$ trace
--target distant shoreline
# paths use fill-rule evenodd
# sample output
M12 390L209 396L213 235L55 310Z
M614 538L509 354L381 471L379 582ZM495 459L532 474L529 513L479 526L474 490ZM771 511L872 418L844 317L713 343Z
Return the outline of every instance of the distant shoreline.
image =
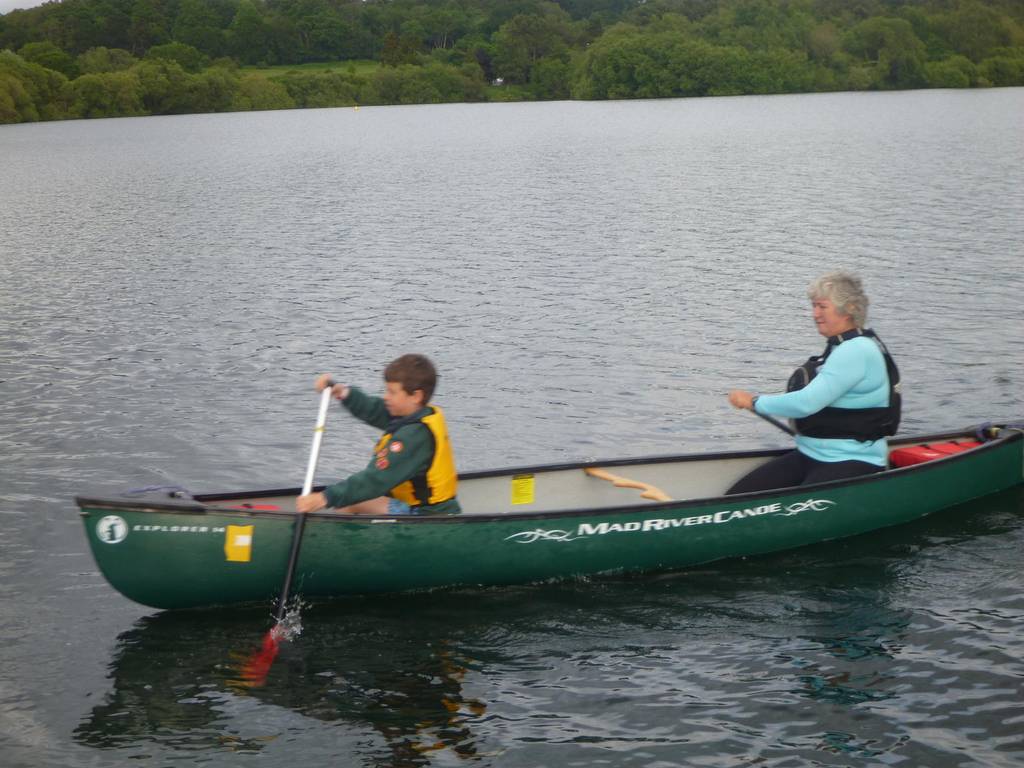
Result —
M372 0L336 6L315 4L265 5L262 0L226 0L214 8L196 0L172 0L144 15L138 0L65 0L0 16L0 124L64 119L382 105L514 101L655 99L710 96L1024 86L1024 7L1013 0L912 0L865 0L854 8L833 0L650 0L524 0L516 4L463 0L456 6L418 0Z

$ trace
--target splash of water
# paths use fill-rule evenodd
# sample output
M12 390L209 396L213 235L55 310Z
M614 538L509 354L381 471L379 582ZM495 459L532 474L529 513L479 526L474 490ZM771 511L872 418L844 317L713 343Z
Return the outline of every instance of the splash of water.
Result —
M302 631L301 611L305 604L297 597L286 610L282 617L265 635L260 649L246 657L239 670L239 678L232 681L235 686L248 688L260 687L265 684L271 668L280 648L280 643L294 640Z
M287 608L281 619L271 631L273 632L277 641L292 641L302 633L302 622L301 611L305 606L301 600L297 599L292 602L291 606Z

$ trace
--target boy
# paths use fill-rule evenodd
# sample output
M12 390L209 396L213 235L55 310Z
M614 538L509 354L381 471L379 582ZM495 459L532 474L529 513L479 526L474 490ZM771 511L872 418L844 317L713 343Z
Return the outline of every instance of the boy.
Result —
M331 506L346 514L403 515L457 514L461 511L456 497L457 475L444 417L440 408L427 405L436 385L436 371L429 359L419 354L406 354L391 362L384 371L386 386L383 399L367 395L358 388L333 383L328 374L322 374L314 383L318 393L330 385L333 394L353 416L385 432L374 448L374 455L365 469L319 492L297 498L297 510L305 514Z

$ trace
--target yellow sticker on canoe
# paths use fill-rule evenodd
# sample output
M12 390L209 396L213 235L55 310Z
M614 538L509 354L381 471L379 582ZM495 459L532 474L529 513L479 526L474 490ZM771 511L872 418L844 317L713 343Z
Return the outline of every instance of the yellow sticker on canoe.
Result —
M533 474L523 474L521 475L513 475L511 483L511 501L512 505L532 504L535 500L535 486Z
M224 550L227 562L250 562L254 527L253 525L244 526L228 525L226 529Z

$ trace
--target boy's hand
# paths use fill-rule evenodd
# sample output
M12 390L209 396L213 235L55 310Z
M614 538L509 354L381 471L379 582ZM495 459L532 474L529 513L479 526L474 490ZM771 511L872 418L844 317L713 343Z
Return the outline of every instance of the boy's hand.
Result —
M319 511L327 506L327 500L325 495L319 492L299 496L296 501L296 507L298 512L303 513L307 513Z
M330 374L324 373L317 378L314 386L317 392L321 392L327 387L331 387L333 396L340 401L345 399L349 393L349 388L347 385L335 384Z

